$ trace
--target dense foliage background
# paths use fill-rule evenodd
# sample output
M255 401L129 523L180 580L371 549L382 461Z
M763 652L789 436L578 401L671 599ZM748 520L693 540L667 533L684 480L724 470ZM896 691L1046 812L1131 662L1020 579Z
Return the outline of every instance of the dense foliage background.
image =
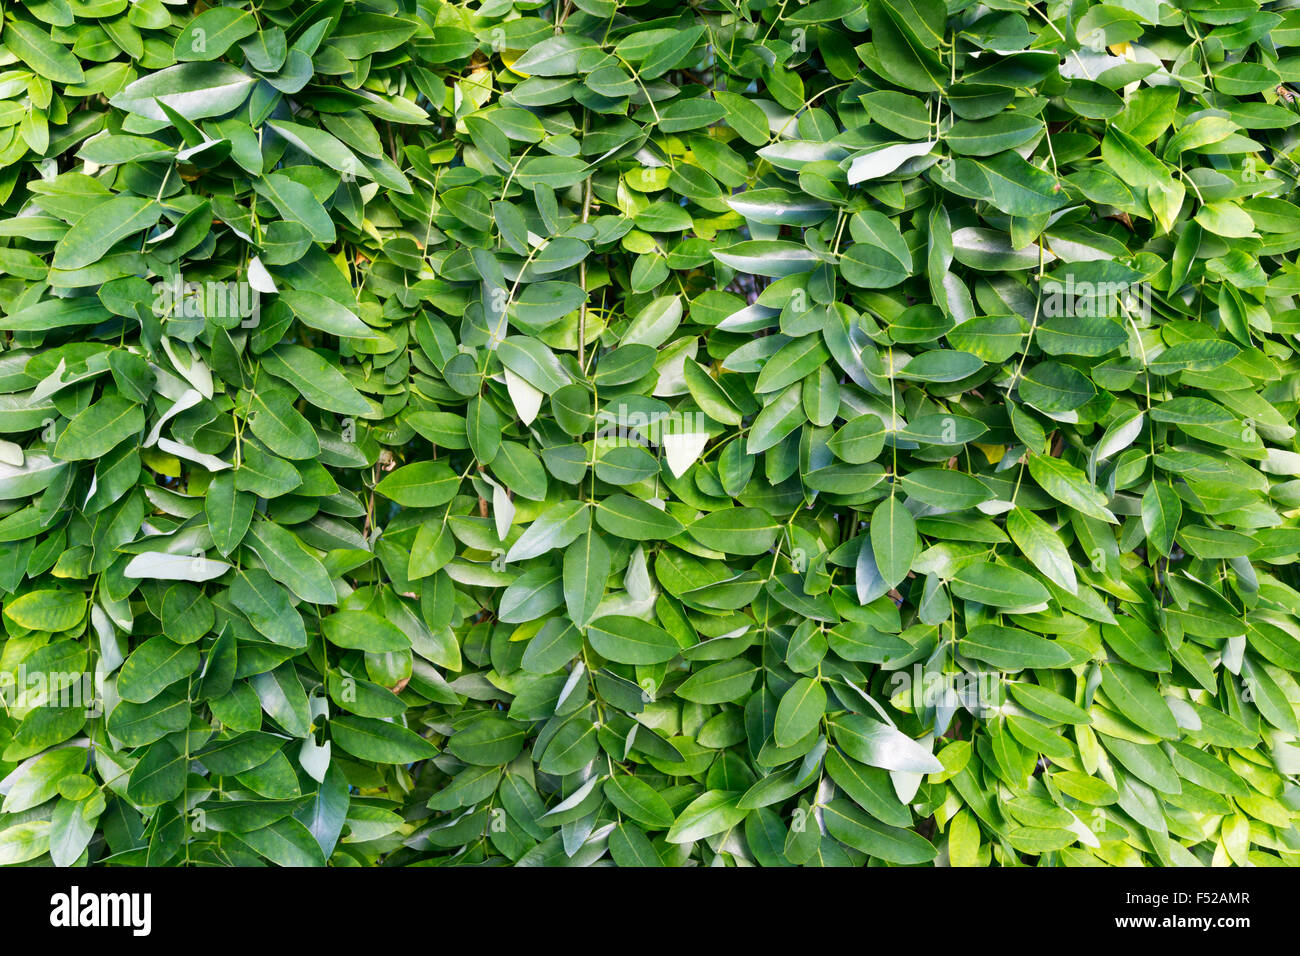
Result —
M1300 684L1300 508L1297 130L1300 5L1249 0L987 0L563 0L265 0L212 6L149 0L36 0L5 5L0 42L0 585L3 601L0 862L74 864L980 865L1289 864L1300 862Z

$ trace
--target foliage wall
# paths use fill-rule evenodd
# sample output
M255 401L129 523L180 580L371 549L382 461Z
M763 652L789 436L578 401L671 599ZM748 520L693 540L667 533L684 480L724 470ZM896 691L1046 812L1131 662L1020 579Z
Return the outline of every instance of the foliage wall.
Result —
M5 5L0 40L0 690L0 862L7 864L1038 865L1293 864L1298 862L1300 507L1297 143L1300 7L1293 1L637 0L265 0L212 5L145 0L35 0Z

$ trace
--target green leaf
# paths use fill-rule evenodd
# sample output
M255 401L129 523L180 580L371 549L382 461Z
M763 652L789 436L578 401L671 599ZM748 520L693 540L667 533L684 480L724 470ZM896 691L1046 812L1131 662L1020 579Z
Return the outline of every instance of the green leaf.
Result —
M1018 113L1006 112L986 119L974 120L960 120L955 122L945 138L950 147L958 154L977 156L991 156L1022 145L1032 139L1043 130L1042 121L1036 117Z
M193 644L177 644L160 634L144 642L128 656L119 674L117 685L118 693L123 700L138 703L150 701L168 686L193 674L199 666L199 652Z
M236 490L234 472L220 472L209 483L205 500L205 509L208 526L217 550L224 556L228 556L243 540L250 526L255 505L255 496Z
M988 200L995 207L1008 215L1022 217L1036 216L1051 212L1066 204L1067 200L1056 178L1044 170L1023 160L1012 150L987 159L960 158L953 161L952 177L955 181L955 190L966 196L977 195Z
M345 752L359 759L382 764L404 764L433 757L438 754L438 749L423 737L406 728L394 723L358 716L337 716L329 722L331 739Z
M1042 604L1048 601L1049 593L1045 587L1029 574L1011 567L985 563L976 563L964 567L955 574L951 583L953 595L994 607L1005 608L1022 608Z
M74 417L60 436L55 448L55 455L65 460L100 459L121 442L141 431L145 424L144 410L139 405L114 395L108 395Z
M433 507L444 504L454 496L460 484L460 480L444 462L418 462L395 469L375 486L375 491L402 505L410 507Z
M1091 517L1112 523L1116 521L1115 517L1106 507L1106 498L1089 482L1081 471L1060 459L1042 455L1032 455L1027 460L1028 470L1036 482L1052 497L1069 507Z
M206 61L218 59L234 44L257 31L257 24L249 11L225 7L213 7L201 13L188 23L177 38L174 47L176 58L182 61Z
M335 237L335 227L323 205L309 188L286 174L272 173L254 182L254 189L269 201L284 220L301 226L316 242L332 242ZM372 333L352 312L333 298L310 290L290 289L281 293L281 298L301 321L323 331L342 336L361 337Z
M275 453L286 458L298 460L316 457L320 452L320 443L311 425L294 407L282 392L273 392L268 394L256 393L252 399L248 421L254 435L262 441Z
M728 830L739 824L748 813L736 806L737 796L726 791L709 791L702 794L681 810L665 838L670 843L690 843Z
M670 660L678 654L680 649L675 640L664 630L638 618L620 615L609 615L593 621L586 631L588 641L596 652L610 660L626 664L657 664Z
M1177 493L1168 485L1152 482L1142 496L1141 507L1142 525L1148 541L1157 552L1163 555L1170 554L1182 514L1182 505Z
M886 770L913 773L939 773L944 768L929 749L890 725L859 714L850 714L834 719L833 724L835 741L845 753L861 763Z
M857 214L862 230L854 235L860 240L845 252L840 261L840 268L845 279L854 286L872 289L893 287L911 274L911 254L896 224L878 212L868 210Z
M524 743L527 734L526 727L503 717L486 715L454 734L448 743L447 749L462 760L476 765L495 766L507 764L518 754Z
M158 122L170 122L163 106L190 121L230 113L244 102L255 82L254 78L225 63L183 63L143 76L112 97L109 102L112 106Z
M669 805L657 791L644 781L634 775L616 775L605 782L603 789L606 796L619 812L648 827L665 830L673 824L675 817Z
M1126 717L1139 727L1162 738L1178 738L1179 730L1173 714L1152 683L1138 671L1124 664L1113 661L1102 667L1102 689L1109 701Z
M682 524L671 515L649 503L623 494L616 494L605 498L599 502L594 512L595 521L606 532L628 540L638 541L676 537L683 529Z
M294 386L311 405L343 415L367 415L370 411L370 405L342 374L317 352L296 345L282 344L264 355L263 364L267 371Z
M896 587L905 578L915 559L918 544L914 518L896 496L892 495L871 514L870 533L873 554L877 567L888 588Z
M697 671L677 688L676 696L699 704L719 704L735 701L747 693L752 686L758 670L752 663L740 658L711 664Z
M19 19L6 19L2 39L7 49L30 67L36 75L61 84L81 84L85 78L81 64L72 51L53 40L47 32L38 26Z
M5 618L19 627L34 631L58 632L70 630L85 618L86 608L84 601L68 592L53 590L40 590L28 592L5 602L3 612Z
M288 817L276 821L267 826L239 834L239 839L260 855L281 867L310 867L323 866L325 861L321 849L312 834L303 823L296 819Z
M860 807L885 824L896 827L909 827L912 823L912 815L908 808L899 800L887 771L864 765L843 755L838 749L829 749L826 754L826 768L833 781Z
M265 572L258 569L247 569L239 572L230 591L231 602L243 613L258 632L274 643L289 647L306 648L307 636L301 617L293 607L286 593Z
M774 734L777 746L791 746L817 728L826 709L827 695L820 681L810 678L801 678L786 691L777 710Z
M899 8L891 3L872 0L868 5L868 18L873 26L872 37L880 68L884 70L888 79L903 88L924 92L942 90L947 84L947 74L935 53L920 38L914 30L915 21L910 21Z
M1020 382L1019 391L1024 401L1035 408L1049 414L1070 412L1091 400L1096 392L1094 385L1080 372L1072 367L1049 361L1039 363L1028 370Z
M324 565L297 540L292 533L269 521L254 521L250 528L250 546L260 559L272 577L286 586L302 600L318 604L333 604L337 598L337 592Z
M643 831L627 823L621 823L610 833L609 846L611 856L618 865L624 867L658 867L663 865L653 845Z
M570 618L581 627L590 622L604 593L611 566L610 550L596 532L588 532L571 545L565 552L563 577L566 603Z
M909 830L892 827L871 817L846 800L836 799L825 808L826 827L832 836L849 846L872 857L894 863L911 865L932 861L937 855L937 849L920 835Z
M1050 640L1020 629L991 624L984 624L969 630L957 645L964 656L990 664L1000 669L1013 671L1028 668L1049 668L1066 666L1072 658L1067 650Z
M1050 580L1072 594L1077 591L1077 580L1072 561L1060 536L1048 523L1034 513L1022 508L1016 508L1007 514L1006 529L1011 538L1029 561Z
M61 782L70 775L79 772L86 763L86 752L80 748L65 748L44 753L13 772L7 779L9 789L4 798L2 812L9 814L17 814L38 806L53 798L58 793Z
M780 526L762 510L754 508L733 508L712 512L701 517L691 524L687 530L691 537L705 546L730 554L747 555L760 554L770 549Z
M55 246L53 268L71 270L88 266L103 258L113 246L124 239L151 227L158 222L163 210L160 204L150 199L125 195L119 195L94 207L77 219Z
M781 277L811 271L820 259L812 250L792 242L777 240L752 240L738 243L723 249L712 250L711 254L720 262L740 272L771 277Z
M410 647L410 639L395 625L383 617L365 610L340 610L323 619L321 626L325 637L336 646L376 653L405 650Z

